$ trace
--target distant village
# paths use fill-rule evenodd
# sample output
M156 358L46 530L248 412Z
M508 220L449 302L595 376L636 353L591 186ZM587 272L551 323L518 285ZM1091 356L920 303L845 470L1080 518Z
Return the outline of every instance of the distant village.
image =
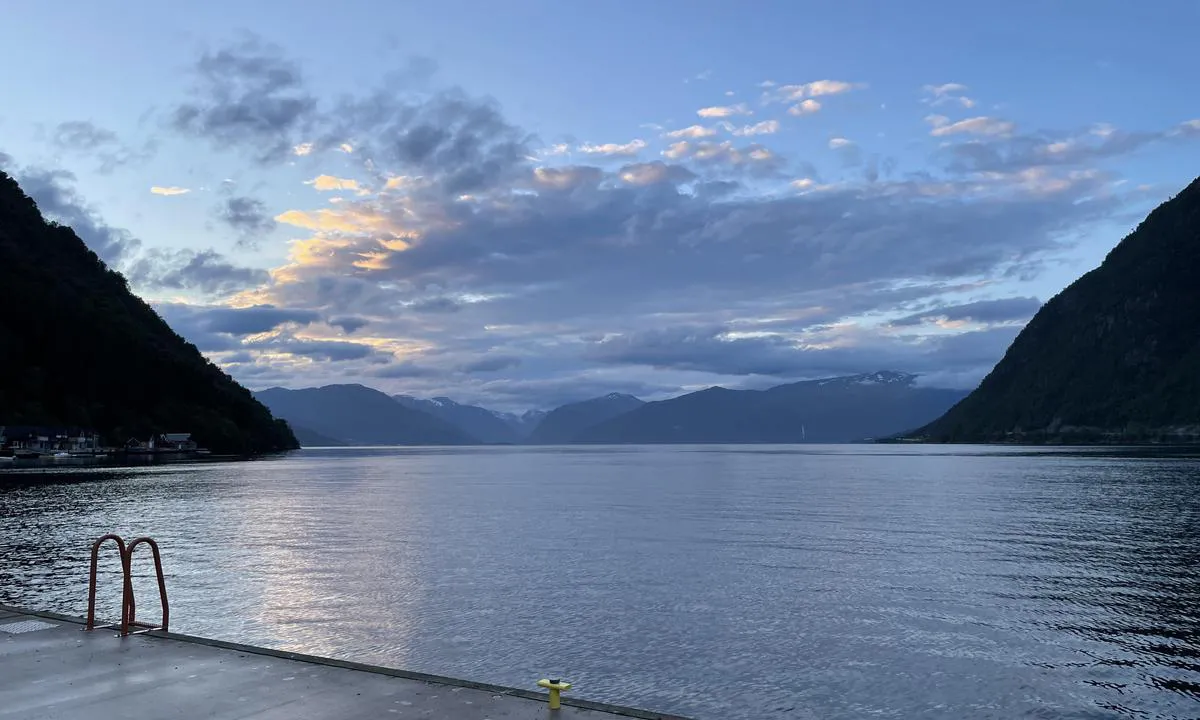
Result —
M209 454L207 450L199 447L189 433L183 432L156 434L144 439L131 437L121 446L102 446L99 434L89 429L73 427L18 426L0 426L0 458L15 459L84 458L134 456L178 456L189 457Z

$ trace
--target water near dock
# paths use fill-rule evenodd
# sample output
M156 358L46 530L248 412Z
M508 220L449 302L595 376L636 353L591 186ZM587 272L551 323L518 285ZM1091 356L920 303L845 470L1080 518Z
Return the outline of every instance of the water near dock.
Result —
M576 683L572 695L705 718L1171 718L1200 716L1200 460L1102 452L902 446L836 447L467 448L304 451L281 459L241 463L19 473L0 475L0 602L80 615L86 610L87 544L102 532L155 536L163 547L175 631L529 689L539 677L561 676ZM154 618L152 571L146 558L138 570L139 617ZM106 615L118 615L116 561L100 579Z

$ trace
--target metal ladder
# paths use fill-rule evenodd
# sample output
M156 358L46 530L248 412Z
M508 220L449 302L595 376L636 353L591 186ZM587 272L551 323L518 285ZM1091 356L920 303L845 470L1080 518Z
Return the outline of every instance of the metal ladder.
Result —
M117 623L95 626L95 605L99 554L100 548L105 542L111 540L117 545L122 568L123 580L120 629L120 637L157 630L168 631L169 607L159 548L156 542L148 537L139 537L133 540L127 545L118 534L106 534L97 539L92 545L90 570L88 608L85 630L90 631L97 629L118 627ZM156 625L137 621L131 569L133 552L141 544L149 546L153 555L162 610L161 625Z

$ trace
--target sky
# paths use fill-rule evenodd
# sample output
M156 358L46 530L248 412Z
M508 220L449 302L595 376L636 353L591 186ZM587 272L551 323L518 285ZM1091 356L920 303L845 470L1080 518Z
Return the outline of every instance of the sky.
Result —
M135 0L119 4L11 1L0 24L0 162L51 219L67 223L179 333L250 389L360 383L391 393L442 396L503 410L541 409L617 391L655 400L714 385L749 388L884 369L915 373L928 386L972 388L984 377L1039 306L1092 267L1155 206L1185 187L1200 170L1200 111L1191 48L1200 6L1191 1L1062 3L575 2L209 2L186 8Z

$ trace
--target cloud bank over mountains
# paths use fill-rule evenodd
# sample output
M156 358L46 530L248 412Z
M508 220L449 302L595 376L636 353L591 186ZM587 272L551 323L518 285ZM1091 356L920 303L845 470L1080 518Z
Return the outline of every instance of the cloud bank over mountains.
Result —
M265 199L269 194L212 177L207 192L158 180L147 202L203 202L210 221L232 237L230 247L170 249L106 223L64 170L6 163L47 215L72 225L96 253L122 271L179 332L249 387L357 382L416 395L445 395L504 408L542 407L612 391L655 397L714 384L761 386L796 379L887 369L924 373L927 381L962 387L978 382L1041 303L1013 289L1052 261L1080 233L1145 199L1100 162L1145 148L1200 139L1200 120L1185 119L1152 132L1126 132L1103 124L1058 131L1034 130L979 112L979 93L957 82L936 82L913 90L913 118L925 159L918 167L874 150L868 138L828 136L821 156L798 157L782 138L872 92L872 84L856 79L803 79L746 89L758 101L723 102L692 109L685 123L643 135L553 144L512 123L496 101L453 87L433 88L400 71L367 92L322 96L307 79L301 62L252 37L201 53L179 98L156 115L161 139L198 144L289 186L289 206ZM75 152L105 151L114 169L124 141L98 126L65 120L52 141ZM252 258L271 243L287 243L285 259L263 268Z

